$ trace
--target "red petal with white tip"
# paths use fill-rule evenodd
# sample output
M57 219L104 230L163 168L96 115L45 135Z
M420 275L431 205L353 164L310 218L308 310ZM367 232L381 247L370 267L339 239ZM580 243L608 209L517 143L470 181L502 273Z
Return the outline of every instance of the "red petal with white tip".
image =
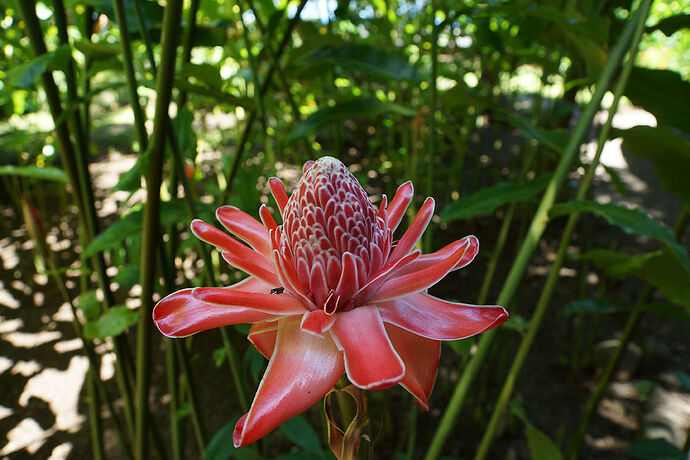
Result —
M224 206L216 209L216 215L219 221L234 235L246 242L255 250L269 259L271 258L271 247L268 232L265 226L246 213L233 206Z
M442 261L444 257L447 257L448 245L442 249L433 253L427 254L423 254L411 263L400 269L394 276L399 276L425 269ZM453 271L464 267L473 261L478 253L479 247L479 242L475 236L471 235L451 243L454 245L460 243L466 245L465 252L452 269Z
M268 182L269 182L269 187L274 198L279 208L282 216L283 211L288 200L288 196L285 190L284 186L282 182L279 178L275 177L271 177Z
M338 313L338 318L331 331L339 346L343 351L345 359L345 367L349 380L355 385L366 390L381 389L389 387L399 382L405 374L405 367L399 355L393 347L384 327L381 317L375 305L357 307L345 313Z
M337 315L329 314L326 313L322 310L313 310L303 315L300 326L302 330L318 335L322 335L331 328L337 319Z
M421 207L407 230L393 250L388 259L388 263L396 261L412 251L430 222L433 215L435 204L433 198L429 197L425 201Z
M442 300L425 293L419 293L391 301L378 303L380 314L384 322L393 324L423 337L436 340L455 340L462 339L482 333L499 325L508 320L509 316L506 310L499 306L481 306L450 302Z
M440 341L425 338L407 331L391 324L385 324L385 328L393 346L404 362L406 371L400 385L413 395L424 410L428 410L428 399L432 391L437 373L441 347Z
M221 288L194 288L192 292L193 297L204 302L225 306L238 307L246 307L261 311L278 315L286 315L303 313L307 310L300 300L293 296L285 293L279 294L267 294L241 291L233 289Z
M276 345L267 369L257 391L250 411L241 418L236 425L233 437L234 446L239 447L254 442L290 418L304 411L320 400L337 382L344 370L342 355L329 337L318 337L300 330L299 325L299 318L286 318L279 322Z
M393 199L387 209L388 215L388 227L394 232L401 221L414 195L414 190L412 182L409 181L399 186Z
M250 308L237 306L231 307L208 303L198 299L192 295L192 289L185 289L169 295L162 299L153 309L153 320L161 333L169 337L184 337L205 330L228 325L253 322L274 319L277 315Z
M269 231L277 228L277 224L270 212L265 204L262 204L259 210L260 217L263 224ZM269 240L270 243L270 237Z
M248 334L248 339L264 357L270 360L276 343L278 325L278 321L272 321L270 322L264 322L256 323L252 325Z
M201 240L211 244L223 251L223 258L233 266L274 286L278 286L278 279L273 264L268 260L260 255L255 251L214 227L200 220L197 219L191 222L191 229L195 236Z
M373 296L371 302L376 303L401 297L425 290L432 286L446 276L453 268L463 256L466 248L466 243L460 240L450 244L441 250L442 254L439 262L421 270L399 276L394 276L385 282L377 292Z

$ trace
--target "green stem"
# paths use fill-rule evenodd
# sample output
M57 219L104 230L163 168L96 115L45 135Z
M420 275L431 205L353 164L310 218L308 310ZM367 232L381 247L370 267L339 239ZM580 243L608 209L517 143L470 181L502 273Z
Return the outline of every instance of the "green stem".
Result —
M238 167L253 124L255 120L257 112L252 110L245 125L236 149L230 169L226 178L226 187L224 192L222 201L227 202ZM273 73L276 69L277 65L291 38L292 32L299 20L300 15L308 0L301 0L294 17L289 22L280 44L276 52L276 56L275 63L269 67L267 74L260 90L260 97L263 97L269 88ZM270 42L267 38L266 43Z
M533 218L525 239L517 255L497 300L497 304L506 305L511 301L519 286L527 266L548 222L548 214L562 185L581 144L585 137L597 110L615 72L629 46L630 39L637 21L631 19L626 25L617 43L611 52L610 57L600 75L592 99L583 112L566 147ZM468 392L485 358L498 330L494 329L482 335L475 354L470 361L458 383L424 459L429 460L438 458L444 443L450 433Z
M580 213L574 212L570 215L563 231L556 258L551 268L544 287L541 292L534 314L530 320L527 332L523 338L517 353L493 411L489 424L482 438L475 456L475 460L482 460L486 458L496 433L500 419L508 403L518 377L552 297L570 242L572 234L576 226ZM643 31L648 8L652 0L645 0L642 6L643 12L637 20L637 24L628 57L614 91L614 99L608 112L608 117L599 134L596 153L580 185L575 200L582 200L587 197L604 147L607 142L612 122L617 110L620 99L623 95L634 64L636 54Z
M165 148L165 138L168 128L169 116L168 111L172 92L176 55L178 30L181 18L182 0L169 0L165 8L161 42L161 63L156 78L156 99L153 132L150 145L150 155L147 173L147 199L144 211L141 252L141 306L137 339L136 387L135 448L135 457L140 460L148 457L148 440L147 436L149 420L148 399L150 378L151 330L151 314L153 306L154 283L156 264L156 249L158 242L159 232L160 191Z
M195 383L191 369L189 358L184 342L179 340L172 340L175 346L178 354L179 361L182 366L183 373L187 382L187 390L189 395L192 424L200 454L199 457L202 457L205 449L205 431L202 420L198 411L199 406Z
M600 378L594 391L588 401L583 414L578 423L576 431L569 443L564 458L571 460L578 458L579 451L591 419L608 386L633 335L640 321L645 306L649 301L654 291L653 287L647 284L627 320L617 346L609 360ZM690 215L690 206L686 205L676 220L673 230L676 238L680 238Z
M181 436L181 427L180 418L177 413L178 411L178 396L179 392L178 381L177 365L175 357L175 345L173 340L166 340L166 364L167 376L168 392L170 396L170 409L171 431L172 455L172 460L179 460L182 458L183 448Z
M437 4L437 0L432 0L431 5L431 24L432 28L431 47L431 59L432 63L430 81L431 100L430 103L429 144L427 170L427 196L433 196L434 184L434 172L436 156L437 132L436 125L437 103L438 55L438 44L439 28L436 23ZM424 246L427 252L430 250L432 241L433 232L432 226L428 226L424 234Z

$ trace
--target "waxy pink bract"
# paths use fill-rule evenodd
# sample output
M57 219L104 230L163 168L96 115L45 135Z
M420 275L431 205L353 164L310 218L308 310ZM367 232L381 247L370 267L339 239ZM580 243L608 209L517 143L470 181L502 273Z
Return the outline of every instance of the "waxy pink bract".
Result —
M153 319L160 331L168 337L183 337L207 329L241 323L252 323L248 339L270 361L249 411L237 422L233 440L236 447L254 442L284 422L315 404L333 387L345 371L351 383L363 389L383 389L399 383L426 409L437 371L441 340L463 339L486 331L509 319L505 308L498 306L479 306L443 301L425 292L451 271L468 265L478 253L478 241L473 235L462 238L433 253L425 255L414 249L433 214L434 200L428 197L400 241L392 237L413 196L412 183L401 184L389 206L385 197L377 211L361 186L341 161L327 156L304 164L304 174L289 199L279 178L268 180L284 222L278 226L264 204L260 209L261 223L235 207L227 206L217 209L217 219L241 242L197 219L191 225L194 235L218 248L228 263L251 276L231 287L183 289L162 299L154 308Z

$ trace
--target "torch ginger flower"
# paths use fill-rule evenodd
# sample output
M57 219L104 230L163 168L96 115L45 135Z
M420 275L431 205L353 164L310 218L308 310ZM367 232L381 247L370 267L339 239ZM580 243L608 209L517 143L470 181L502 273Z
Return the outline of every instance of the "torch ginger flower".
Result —
M305 163L303 176L289 199L279 178L270 178L269 185L280 210L284 224L278 226L265 205L260 208L262 224L234 206L219 207L216 218L241 242L199 220L192 221L191 228L196 237L217 247L228 263L251 276L229 287L184 289L163 298L154 308L153 319L160 331L168 337L182 337L212 328L241 323L252 323L248 339L270 361L248 413L240 418L233 433L235 447L252 443L284 422L315 404L335 385L345 371L352 384L364 390L383 389L399 383L426 409L437 372L441 341L462 339L487 331L509 319L505 308L498 306L478 306L449 302L434 297L425 292L451 271L468 265L478 253L478 238L469 235L429 255L414 249L433 214L435 200L427 198L401 239L393 242L393 235L413 196L412 183L401 184L389 206L385 196L377 211L360 184L340 161L329 156Z

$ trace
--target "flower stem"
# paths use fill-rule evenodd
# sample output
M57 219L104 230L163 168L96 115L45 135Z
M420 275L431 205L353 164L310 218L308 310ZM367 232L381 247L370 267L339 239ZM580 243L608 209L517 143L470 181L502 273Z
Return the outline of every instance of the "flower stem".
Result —
M429 139L427 171L427 196L433 196L437 137L436 119L437 109L437 90L438 68L438 45L439 27L436 23L437 4L437 0L431 0L431 24L432 28L431 45L431 73L429 85L431 93L431 97L429 115L430 119L429 126ZM428 226L424 235L424 242L425 252L430 252L432 240L432 226Z
M523 338L493 411L489 424L480 442L475 460L482 460L486 458L497 430L500 419L511 396L520 371L525 361L550 301L559 277L560 270L563 264L572 235L578 221L580 212L572 212L563 231L557 254L539 298L527 331ZM644 0L640 15L637 19L637 25L628 57L614 91L614 99L609 109L607 119L599 134L596 153L577 191L576 200L584 200L589 192L602 153L608 138L612 122L617 110L620 99L623 95L631 72L633 67L648 10L651 0Z
M533 218L524 241L513 264L497 300L497 304L506 305L511 301L520 284L522 278L533 253L548 223L548 213L554 203L557 193L561 187L582 142L585 137L603 97L607 90L616 70L629 46L636 21L630 20L626 25L605 66L601 73L591 100L583 112L566 147ZM457 385L424 459L428 460L437 459L464 402L465 398L494 339L497 330L495 329L483 334L478 344L476 353L471 359Z

